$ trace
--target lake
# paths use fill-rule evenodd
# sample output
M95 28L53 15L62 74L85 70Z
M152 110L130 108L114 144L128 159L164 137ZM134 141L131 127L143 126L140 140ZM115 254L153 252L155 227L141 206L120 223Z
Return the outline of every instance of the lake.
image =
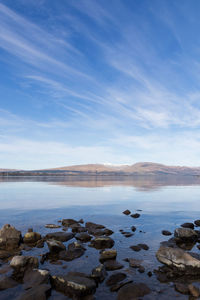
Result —
M200 217L200 177L185 177L179 178L171 176L149 177L110 178L89 178L83 177L77 178L54 177L0 178L0 226L8 223L25 233L29 227L42 234L57 230L48 229L43 226L48 223L56 223L64 218L72 218L78 220L82 218L86 221L102 224L115 232L111 237L116 241L114 247L118 253L117 260L124 264L124 269L128 269L128 263L124 262L124 258L133 258L142 259L145 273L140 273L133 269L126 271L132 276L136 282L146 282L153 290L153 296L147 295L143 299L166 299L173 298L188 299L187 297L176 292L172 284L162 284L157 280L155 275L148 277L146 272L155 270L159 264L155 258L155 254L161 242L169 239L160 232L165 229L172 232L184 222L192 222ZM93 267L98 265L98 259L99 255L97 250L87 247L85 255L71 262L67 262L67 271L79 271L90 272ZM95 295L97 299L116 299L116 293L110 293L108 288L104 283L99 286ZM135 252L128 247L139 243L146 243L149 247L148 251ZM6 291L0 292L0 299L7 299L17 293L17 288L12 291ZM141 215L137 220L121 213L128 208L133 213L139 212ZM54 274L60 274L61 266L48 264L44 265ZM130 232L133 224L137 229L133 236L126 238L119 230ZM31 253L38 255L47 251L46 247L39 249L34 248ZM57 299L58 293L54 291L49 299ZM195 245L192 252L199 252Z

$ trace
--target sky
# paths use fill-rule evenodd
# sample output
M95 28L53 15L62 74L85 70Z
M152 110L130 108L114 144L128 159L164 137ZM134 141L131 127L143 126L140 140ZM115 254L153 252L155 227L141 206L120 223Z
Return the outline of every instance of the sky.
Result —
M33 169L92 163L131 164L138 162L154 162L172 165L200 166L200 20L199 16L200 0L59 0L0 0L0 168Z

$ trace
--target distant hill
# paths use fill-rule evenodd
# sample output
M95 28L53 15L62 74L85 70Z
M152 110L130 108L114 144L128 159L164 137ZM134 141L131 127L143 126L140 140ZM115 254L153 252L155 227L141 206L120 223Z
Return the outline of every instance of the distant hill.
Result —
M48 169L27 171L0 169L1 176L9 175L20 176L36 176L36 175L40 176L44 175L48 176L59 175L85 175L94 176L98 175L102 176L107 175L117 176L140 175L153 175L157 176L162 175L179 175L183 176L192 175L196 175L200 176L200 167L173 166L167 166L162 164L147 162L141 162L131 165L122 165L100 164L91 164L68 166Z

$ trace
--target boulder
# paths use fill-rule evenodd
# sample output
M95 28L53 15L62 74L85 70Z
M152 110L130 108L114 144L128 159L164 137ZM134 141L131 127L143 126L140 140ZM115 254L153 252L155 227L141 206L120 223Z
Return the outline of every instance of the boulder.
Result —
M64 244L62 242L51 239L52 240L47 240L46 242L48 246L50 253L54 253L52 254L59 253L61 251L66 250L66 248Z
M117 256L117 250L111 249L113 250L104 250L100 252L100 259L99 257L100 262L103 262L110 259L115 259Z
M100 265L96 267L93 269L90 277L96 281L99 282L103 282L107 274L105 267L103 264L100 264Z
M83 297L94 293L96 289L96 284L94 280L90 278L88 278L86 274L80 273L71 272L64 276L52 276L52 284L54 288L58 291L63 293L68 296L72 298L79 297Z
M50 296L51 292L51 286L47 284L41 284L43 285L39 285L27 290L28 291L23 292L16 300L45 300Z
M112 248L114 244L114 240L109 237L105 237L99 236L101 237L98 237L92 240L89 246L93 247L97 249L99 249Z
M0 250L12 250L18 248L20 244L22 238L21 236L21 232L15 229L16 228L8 224L7 224L3 226L0 231Z
M127 284L121 288L120 289L117 296L117 300L136 300L150 293L151 291L147 285L143 283L130 283L128 284Z
M33 270L29 270L26 272L25 273L23 280L24 285L24 289L29 289L36 286L43 284L48 284L50 276L50 275L49 271L45 270L37 269L31 269Z
M74 234L70 232L55 232L53 233L48 233L45 238L48 240L51 239L63 242L65 242L73 238L74 236Z
M92 239L92 235L91 237L88 233L84 232L81 232L83 233L77 233L75 236L76 239L81 241L82 242L87 242L91 240Z
M35 232L27 232L24 237L23 240L24 243L29 244L34 244L41 239L41 235L39 233Z
M185 273L186 274L192 274L190 275L200 274L200 260L194 257L181 249L177 248L165 247L161 246L159 250L157 251L156 256L158 260L159 261L164 264L171 268L175 268L177 270Z
M70 227L70 226L75 224L79 224L79 222L73 219L63 219L62 221L62 225L66 227Z
M188 228L176 228L174 232L174 236L176 239L188 241L194 240L198 238L198 234L192 229Z
M24 274L26 271L31 269L38 268L39 263L37 257L27 256L14 256L11 261L10 264L10 266L14 269L13 276L16 280L21 280L19 279L23 278Z
M13 279L5 275L4 275L0 277L0 291L10 288L12 288L18 285L18 283Z

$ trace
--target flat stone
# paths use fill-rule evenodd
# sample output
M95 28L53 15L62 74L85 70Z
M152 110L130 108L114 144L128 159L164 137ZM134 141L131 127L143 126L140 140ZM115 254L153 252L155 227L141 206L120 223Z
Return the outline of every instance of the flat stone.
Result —
M133 218L139 218L140 216L140 214L138 213L133 214L129 215Z
M181 227L186 228L194 229L194 224L192 223L186 222L188 223L183 223L181 226Z
M135 258L130 258L128 259L129 263L129 266L133 268L139 268L141 266L142 260L134 259Z
M142 248L137 245L133 245L129 247L134 251L139 252L141 249Z
M162 230L162 234L166 236L169 236L173 234L169 231L167 230Z
M45 228L55 229L53 228L60 228L61 226L60 225L52 224L47 224L46 223Z
M117 283L116 284L111 286L110 289L111 292L116 292L121 288L127 284L134 282L133 281L128 279L127 280L121 281Z
M139 299L139 297L142 297L150 293L151 291L147 285L143 283L131 283L127 284L121 288L120 289L117 296L117 300L130 300Z
M73 219L63 219L62 221L62 225L68 227L69 227L74 224L78 224L79 222Z
M46 236L46 238L47 240L52 239L63 242L65 242L73 238L74 236L74 234L70 232L56 232L52 233L48 233Z
M108 260L104 262L104 265L107 271L111 271L120 269L124 267L122 264L115 260Z
M119 282L124 280L127 276L125 273L119 272L114 274L113 274L107 279L106 284L107 286L111 286L117 284Z
M88 276L81 273L79 273L71 272L64 276L52 276L52 284L54 288L58 291L63 293L68 296L72 298L77 297L81 297L89 295L94 293L96 289L96 284L94 280L87 277Z
M114 240L109 237L96 237L98 238L93 239L90 244L89 246L94 247L94 248L99 249L112 248L114 244Z

